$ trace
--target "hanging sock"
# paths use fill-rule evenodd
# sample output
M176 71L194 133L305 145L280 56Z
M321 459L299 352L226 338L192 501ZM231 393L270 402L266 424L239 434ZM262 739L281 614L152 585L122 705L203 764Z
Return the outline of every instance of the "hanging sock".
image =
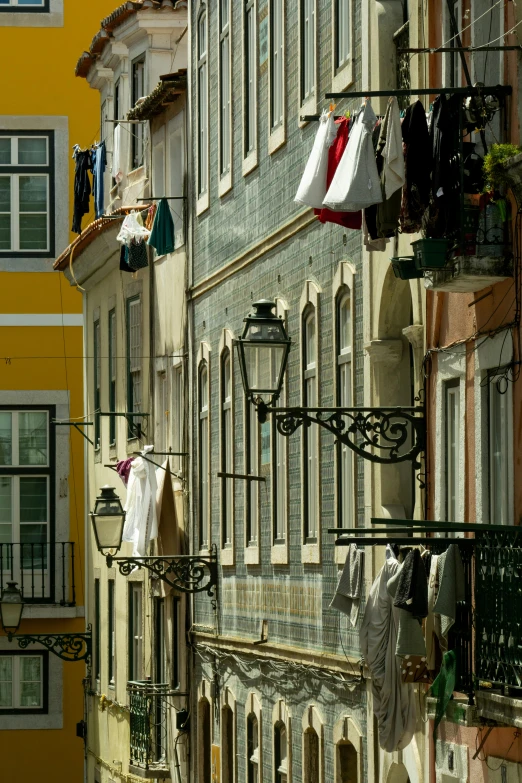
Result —
M169 205L166 198L162 198L159 203L156 213L151 233L148 242L148 244L155 248L158 257L173 252L175 248L174 223Z
M322 208L327 189L327 178L329 154L329 149L336 136L336 130L332 112L328 113L324 111L320 118L319 125L312 150L307 162L294 202L318 209Z

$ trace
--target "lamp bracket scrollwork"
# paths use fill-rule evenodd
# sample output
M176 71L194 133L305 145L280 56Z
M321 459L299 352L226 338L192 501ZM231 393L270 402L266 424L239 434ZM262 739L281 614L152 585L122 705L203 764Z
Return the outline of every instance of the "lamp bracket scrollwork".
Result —
M107 567L117 564L120 574L128 577L135 569L144 567L149 570L153 576L160 579L173 588L182 592L189 593L207 592L208 596L214 596L213 590L217 585L217 552L214 544L209 556L173 556L115 557L107 555Z
M91 656L92 644L92 634L90 630L85 633L41 634L18 634L10 635L9 640L17 642L19 649L25 649L33 644L39 644L55 655L65 661L72 662L85 660L89 664Z

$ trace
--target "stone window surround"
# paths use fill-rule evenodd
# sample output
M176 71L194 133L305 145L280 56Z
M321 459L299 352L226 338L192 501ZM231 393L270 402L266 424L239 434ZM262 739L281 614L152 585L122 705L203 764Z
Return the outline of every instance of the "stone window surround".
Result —
M287 783L292 783L293 778L292 771L292 720L291 713L286 702L282 699L278 699L273 707L272 716L272 758L275 759L275 728L277 723L285 725L287 740ZM275 764L273 764L272 778L275 783Z
M436 783L448 783L453 780L456 783L465 783L468 779L468 746L443 741L439 739L435 744L435 777ZM453 769L449 768L450 750L453 755Z
M315 313L316 365L315 379L316 385L316 407L321 406L320 393L321 356L320 303L321 287L314 281L309 279L305 282L300 300L300 369L300 404L304 407L304 353L302 348L304 317L307 307L313 306ZM311 426L316 430L317 444L317 478L318 482L317 503L317 541L313 543L305 543L304 536L304 528L301 532L302 541L301 550L301 561L306 564L321 564L321 538L322 534L321 515L321 495L319 478L321 474L321 429L316 425ZM304 466L305 458L303 437L301 436L301 484L303 488ZM304 492L301 491L301 519L304 520Z
M335 346L333 353L334 405L337 405L338 393L337 350L337 331L336 327L337 317L337 309L340 295L345 292L350 294L351 316L351 326L352 346L355 347L355 292L356 270L354 265L349 261L341 261L338 266L333 279L332 294L332 310L334 322ZM338 507L339 499L339 478L337 466L337 453L336 455L334 477L335 486L334 493L334 519L337 523L339 511ZM335 547L334 555L335 563L344 565L346 557L343 547ZM352 401L355 401L355 354L352 354ZM353 485L354 491L357 485L356 480L356 460L352 459ZM354 492L352 506L354 520L356 520L355 491Z
M361 783L364 779L363 738L362 732L357 724L351 716L345 715L337 720L333 728L333 743L335 748L334 763L334 778L336 781L341 779L338 767L338 762L337 745L342 742L350 742L354 748L357 754L357 780L353 783Z
M353 65L354 59L354 13L355 9L353 0L348 0L350 9L350 55L348 61L338 69L336 71L336 54L335 50L336 46L335 33L336 5L340 0L332 0L332 6L331 11L332 17L332 73L331 92L338 92L346 91L354 82L354 69Z
M242 155L243 159L242 166L242 175L245 176L255 169L258 164L258 119L257 115L258 97L259 64L258 59L258 26L257 22L258 14L258 5L257 0L254 0L253 14L256 25L256 33L254 37L254 50L253 57L255 70L254 89L255 123L255 128L254 132L255 140L255 147L245 156L244 154L246 130L245 113L246 93L244 73L244 65L246 61L245 54L245 48L246 28L245 21L246 17L245 10L245 0L240 0L241 4L242 22L242 60L243 64L242 87Z
M29 8L22 6L8 6L0 8L1 27L18 27L22 28L33 27L55 28L64 26L64 0L47 0L42 7Z
M220 479L220 498L220 557L222 566L235 566L235 479ZM230 366L231 400L231 416L232 430L231 435L232 465L235 466L235 442L234 437L235 423L234 350L234 335L230 329L223 329L219 344L219 354L220 358L219 365L219 441L220 469L224 469L221 460L223 441L222 401L221 394L223 379L223 354L228 351ZM232 481L232 508L226 510L231 516L231 547L224 548L223 531L224 493L224 481Z
M298 112L298 124L301 129L309 123L300 120L301 115L317 114L319 74L318 58L317 54L318 50L317 42L318 38L318 29L317 0L313 0L314 4L314 61L315 65L314 82L314 89L311 95L302 102L301 97L302 67L302 0L298 0L298 40L299 44L298 49L298 81L297 86L298 94L297 98Z
M271 519L272 523L271 548L271 563L275 565L287 565L289 561L289 531L288 527L289 507L288 457L289 453L289 439L274 432L275 427L271 427L271 470L274 475L277 467L272 457L275 453L274 437L279 438L279 442L284 450L285 468L285 484L284 488L285 498L285 518L284 522L285 534L284 543L278 544L274 543L277 507L276 484L272 480L272 500ZM276 297L276 314L281 317L287 327L289 307L288 303L281 297ZM278 402L281 407L286 407L288 402L288 370L287 368L281 395Z
M209 705L210 717L210 744L212 744L215 725L213 718L213 708L212 687L210 681L203 679L198 683L197 694L197 710L198 714L197 729L197 766L199 774L198 777L203 781L204 760L203 756L204 742L202 727L202 722L199 718L199 710L201 703L206 701Z
M236 781L237 775L237 701L235 696L229 688L225 687L220 693L221 711L226 707L230 708L233 714L233 755L235 763L234 769L228 779L233 782ZM224 758L222 753L221 756L221 780L225 780ZM223 742L221 739L221 747L223 747ZM224 724L220 721L221 726Z
M317 734L319 742L319 778L317 783L325 783L325 770L324 747L324 732L325 722L315 705L310 705L304 709L302 720L302 734L303 738L302 747L302 769L305 770L305 747L304 736L307 729L313 729Z
M232 54L233 36L232 13L232 2L228 2L228 34L229 52L228 56L229 64L229 134L228 138L229 156L229 169L224 175L221 171L221 148L222 144L221 129L221 84L222 80L221 33L221 0L217 3L218 15L218 105L219 109L218 114L218 154L217 158L218 178L218 189L219 197L223 196L231 190L232 186L233 146L233 120L232 105L233 83L233 61Z
M255 715L258 725L258 747L259 751L258 774L258 781L263 781L263 747L262 704L261 697L251 690L248 695L245 706L245 736L246 740L245 744L246 752L245 756L246 766L246 772L248 768L248 719L251 714Z
M282 85L282 96L283 116L281 124L273 128L271 124L271 88L272 52L272 28L271 17L273 0L269 0L268 5L268 56L269 58L268 71L268 151L270 155L278 150L286 141L286 34L286 0L280 0L282 7L282 70L283 74Z
M209 10L205 2L201 2L197 11L196 34L196 57L198 57L199 35L198 29L200 17L205 14L207 51L206 58L207 78L206 82L207 128L206 139L207 153L206 157L207 163L207 186L205 191L201 194L197 194L196 209L196 215L200 215L209 208L210 170L210 162L209 125L208 121L209 117L209 58ZM200 165L199 147L200 143L199 134L197 132L195 149L197 165ZM199 102L199 86L197 86L194 106L197 114ZM199 80L199 69L197 66L196 71L196 84Z
M210 551L212 540L212 520L210 466L211 442L211 425L212 421L211 400L211 346L206 342L202 341L199 346L196 361L198 384L198 402L197 406L198 424L198 433L199 431L199 412L200 408L199 399L199 374L203 363L206 363L208 376L207 375L208 393L208 442L207 446L208 452L208 468L209 472L207 497L208 509L208 543L206 547L201 545L198 532L198 541L199 551L206 554ZM200 458L199 448L199 434L197 447L198 449L198 484L199 482ZM198 519L200 511L198 506ZM199 532L199 521L198 523L198 530Z

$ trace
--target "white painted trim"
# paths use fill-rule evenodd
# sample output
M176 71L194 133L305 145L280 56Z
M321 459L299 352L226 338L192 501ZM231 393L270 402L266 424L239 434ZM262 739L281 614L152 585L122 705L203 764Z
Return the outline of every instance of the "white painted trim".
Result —
M318 53L318 13L317 0L314 0L314 87L312 93L303 101L301 101L302 59L302 17L301 2L298 3L298 79L297 84L298 94L297 98L298 112L298 124L300 129L309 123L300 121L300 115L307 115L317 113L319 76Z
M272 94L271 85L272 59L273 59L271 14L272 2L268 1L268 109L267 113L268 123L268 151L270 155L277 151L286 141L286 78L287 74L286 63L286 0L282 0L282 71L283 75L282 86L282 98L283 116L281 124L274 127L271 124L271 102Z
M64 26L64 0L50 0L49 11L38 11L29 13L21 11L4 11L0 16L0 27L13 27L24 28L28 27L37 28L58 28Z
M272 480L271 507L271 564L288 565L289 538L288 522L289 512L288 455L288 438L281 436L278 432L275 436L283 449L285 466L284 477L284 491L285 509L284 528L285 532L284 543L275 544L274 540L277 509L276 482ZM276 297L276 313L284 322L288 328L288 318L289 304L280 297ZM272 477L277 472L277 466L273 457L276 452L276 445L274 441L274 428L271 426L271 454L270 467ZM285 376L280 398L277 404L284 408L288 402L288 384Z
M364 769L363 748L362 740L363 736L362 732L358 725L351 716L345 715L338 719L334 725L333 730L334 758L334 781L341 780L340 773L337 744L349 742L354 748L357 754L357 780L353 783L362 783L364 778L363 773Z
M234 438L235 428L234 346L234 334L228 329L224 329L221 335L219 345L219 434L218 440L219 444L219 460L220 470L224 470L221 460L223 441L223 416L221 391L223 382L222 362L223 354L227 349L229 353L231 393L231 433L232 472L234 472L235 462L235 442ZM220 479L220 534L221 562L222 566L233 566L235 562L235 479L226 479L225 481L232 481L232 508L226 510L231 519L231 547L225 547L223 539L224 481Z
M354 32L354 23L355 5L353 0L348 0L350 9L350 54L346 63L336 70L335 62L336 58L335 45L336 47L335 24L335 7L337 0L332 0L331 12L332 16L332 73L331 92L341 92L347 90L354 82L353 68L355 39Z
M49 326L53 327L70 326L83 326L83 316L81 313L67 314L45 314L23 313L19 314L15 313L9 314L4 313L0 315L0 327L30 327Z

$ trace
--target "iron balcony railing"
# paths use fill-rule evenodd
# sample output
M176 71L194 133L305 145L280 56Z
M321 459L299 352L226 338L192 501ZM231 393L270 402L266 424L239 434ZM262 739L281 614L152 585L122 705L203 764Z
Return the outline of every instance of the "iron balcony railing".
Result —
M176 693L165 683L156 684L149 681L130 681L127 685L129 697L130 719L130 765L152 772L163 769L168 770L167 744L167 729L168 699Z
M396 48L396 86L398 90L409 90L411 86L410 67L410 54L403 52L397 50L407 49L410 45L409 24L408 20L402 26L393 36L393 40ZM406 109L410 102L410 96L398 96L397 99L400 109Z
M74 542L36 543L4 543L0 544L0 591L11 581L16 581L26 603L47 603L65 606L76 606L75 581L75 555Z

